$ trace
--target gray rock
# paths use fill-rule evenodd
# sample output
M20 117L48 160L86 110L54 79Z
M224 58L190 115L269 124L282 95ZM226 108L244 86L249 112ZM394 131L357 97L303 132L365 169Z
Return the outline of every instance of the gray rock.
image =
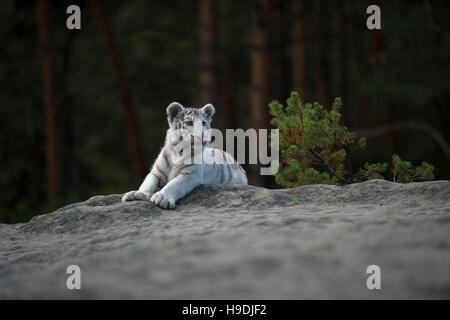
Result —
M173 211L162 210L147 202L120 203L121 195L95 196L84 202L72 204L49 214L37 216L27 223L11 225L0 224L0 298L56 298L71 299L86 298L215 299L246 298L250 299L357 298L450 298L450 181L439 181L407 184L403 185L379 180L345 186L311 185L292 189L274 190L242 185L217 185L200 187L179 202ZM66 267L73 264L81 267L81 290L67 290L66 285ZM368 290L366 285L368 265L378 265L381 269L381 290Z

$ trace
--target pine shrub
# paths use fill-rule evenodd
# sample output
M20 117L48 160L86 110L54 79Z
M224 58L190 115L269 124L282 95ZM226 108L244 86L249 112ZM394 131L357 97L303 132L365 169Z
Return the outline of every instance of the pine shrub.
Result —
M283 187L290 188L307 184L332 184L341 185L373 179L385 179L388 168L388 163L366 163L354 176L349 169L351 167L349 157L350 150L359 148L364 150L366 143L365 137L355 141L355 133L349 131L347 127L340 124L341 116L339 110L342 106L341 98L336 98L330 112L317 102L303 104L297 92L292 92L285 107L274 99L269 105L269 111L272 117L271 123L279 130L280 146L280 168L275 178L277 183ZM415 169L410 162L401 160L398 155L393 155L391 169L393 181L404 183L414 181L433 180L434 166L424 162Z

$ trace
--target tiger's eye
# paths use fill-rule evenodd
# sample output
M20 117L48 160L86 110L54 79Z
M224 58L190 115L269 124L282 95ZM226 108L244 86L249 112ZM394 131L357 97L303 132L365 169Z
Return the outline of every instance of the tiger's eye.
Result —
M204 119L202 122L203 126L207 125L206 124L206 121Z
M184 123L187 125L190 126L194 125L193 124L193 122L192 121L188 121Z

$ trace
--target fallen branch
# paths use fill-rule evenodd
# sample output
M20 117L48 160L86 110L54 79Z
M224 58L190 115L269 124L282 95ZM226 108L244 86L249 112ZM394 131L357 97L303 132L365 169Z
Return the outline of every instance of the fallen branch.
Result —
M450 162L450 148L447 142L442 134L432 127L424 122L416 121L410 120L412 121L397 122L372 128L358 129L355 130L356 136L359 137L373 138L385 135L391 132L400 130L411 129L420 130L426 133L436 142L447 157Z

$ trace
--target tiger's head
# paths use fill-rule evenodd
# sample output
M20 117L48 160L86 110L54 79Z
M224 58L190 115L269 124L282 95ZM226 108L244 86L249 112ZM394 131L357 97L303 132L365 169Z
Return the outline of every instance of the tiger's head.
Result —
M201 145L203 147L207 146L211 141L210 132L212 118L215 112L215 108L212 104L208 104L199 109L195 108L186 108L177 102L172 102L167 108L167 117L169 125L168 136L167 136L169 144L176 145L183 141L192 144L196 143Z

